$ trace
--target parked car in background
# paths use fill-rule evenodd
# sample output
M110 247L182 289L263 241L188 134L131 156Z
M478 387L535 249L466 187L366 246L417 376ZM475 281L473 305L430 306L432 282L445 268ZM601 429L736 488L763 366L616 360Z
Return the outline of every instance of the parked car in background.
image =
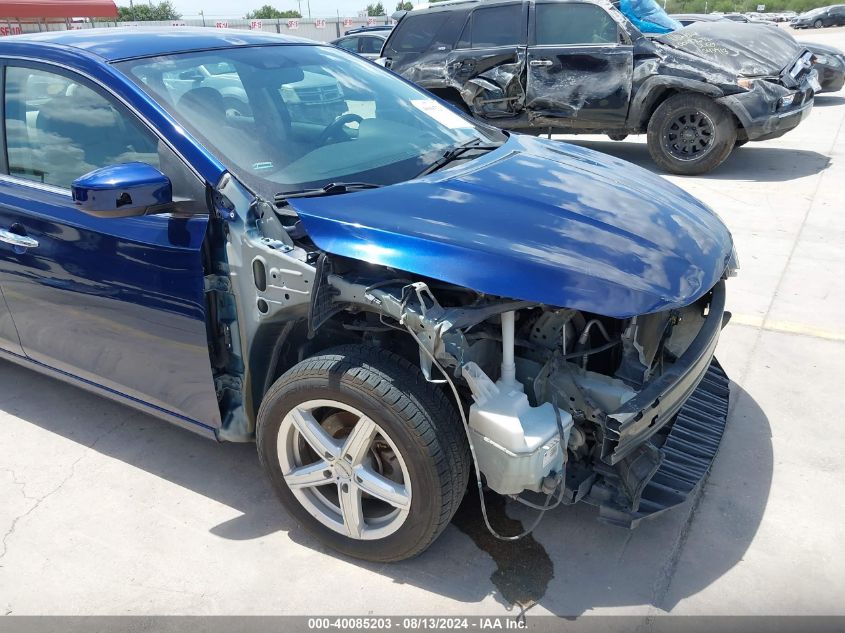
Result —
M799 45L813 52L812 64L818 75L818 81L820 85L819 93L840 91L845 83L845 53L839 49L831 46L805 41L798 41ZM685 26L698 22L713 22L721 20L723 16L708 14L673 14L671 17Z
M466 1L439 4L404 14L384 44L381 63L483 121L502 128L531 134L572 133L605 133L618 140L629 134L647 133L649 153L661 168L677 174L702 174L722 164L737 143L776 138L795 128L811 109L818 85L810 61L812 55L779 29L764 24L740 24L729 21L693 26L650 39L641 34L613 4L599 0L572 2L564 0L538 3L515 0Z
M370 26L363 26L355 28L350 29L345 31L343 35L350 35L360 33L370 33L384 31L388 31L392 30L393 26L391 25L374 25Z
M681 503L698 487L714 458L726 423L730 381L712 356L725 322L726 281L739 268L731 235L712 210L663 178L612 157L567 144L507 133L464 116L396 75L336 47L270 33L210 29L118 28L39 33L0 40L3 92L0 185L0 356L115 399L216 440L255 441L266 476L292 516L325 544L353 557L391 562L421 553L445 529L465 494L472 470L482 505L485 488L545 507L584 502L598 506L601 521L628 527ZM328 122L317 99L302 99L316 87L334 86L348 97L343 112ZM207 77L203 70L220 70L227 82L185 88L167 78ZM221 91L237 82L246 101L238 113L227 107Z
M790 26L797 29L808 28L819 28L845 25L845 5L832 5L832 6L817 8L809 11L797 16L790 21Z
M368 59L375 59L379 58L382 47L389 34L390 30L380 30L360 32L357 34L350 34L332 41L331 44L335 45L346 50L357 54Z
M833 46L812 42L799 42L814 53L813 64L818 73L821 86L820 92L833 92L841 90L845 84L845 52Z

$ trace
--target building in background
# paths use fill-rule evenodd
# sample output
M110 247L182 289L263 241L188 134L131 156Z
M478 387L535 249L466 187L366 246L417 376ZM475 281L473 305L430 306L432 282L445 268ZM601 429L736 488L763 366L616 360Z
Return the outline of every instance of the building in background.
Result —
M4 36L34 31L67 29L74 28L78 19L109 18L117 18L118 10L113 0L14 0L10 1L0 1L0 36Z

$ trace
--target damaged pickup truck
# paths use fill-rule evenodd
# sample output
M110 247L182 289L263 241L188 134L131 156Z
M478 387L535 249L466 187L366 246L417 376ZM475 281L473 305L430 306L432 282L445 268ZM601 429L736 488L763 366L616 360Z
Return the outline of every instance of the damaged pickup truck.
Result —
M538 508L538 517L559 504L593 503L601 520L628 528L684 501L702 480L718 448L728 413L729 382L713 356L725 320L725 283L738 267L731 235L711 209L663 179L617 159L566 144L503 132L454 111L403 79L338 48L274 34L197 30L102 30L35 34L1 41L8 164L0 180L0 346L4 357L111 397L220 441L255 441L269 480L288 511L323 542L347 554L371 560L396 561L423 552L449 523L472 479L482 507L493 491ZM345 110L327 125L320 99L303 97L317 85Z
M380 63L481 120L505 129L534 135L560 133L603 133L618 141L630 134L647 133L649 153L657 164L669 172L689 175L706 173L724 162L736 144L779 137L797 126L810 113L818 83L809 52L787 35L765 25L727 23L695 25L651 39L643 35L614 5L603 0L459 0L399 14L400 20L383 47Z

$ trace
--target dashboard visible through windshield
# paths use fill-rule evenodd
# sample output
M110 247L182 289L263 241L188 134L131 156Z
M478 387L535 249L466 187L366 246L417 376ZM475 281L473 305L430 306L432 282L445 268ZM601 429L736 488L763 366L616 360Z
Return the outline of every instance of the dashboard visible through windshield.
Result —
M251 188L264 197L288 191L319 187L335 181L362 181L385 185L415 177L448 149L476 139L487 143L505 140L500 132L480 127L425 93L368 61L330 47L311 45L277 45L213 50L121 62L117 66L153 97Z

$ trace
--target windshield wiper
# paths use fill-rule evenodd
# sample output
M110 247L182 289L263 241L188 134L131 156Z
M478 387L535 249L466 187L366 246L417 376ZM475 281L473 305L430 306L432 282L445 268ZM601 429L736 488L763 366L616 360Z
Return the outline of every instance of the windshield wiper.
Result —
M481 138L474 138L462 144L448 150L437 160L426 168L416 176L417 178L431 173L438 170L461 157L465 153L475 150L484 151L490 151L499 148L502 144L486 143L481 143Z
M277 193L274 197L274 201L277 206L285 206L288 199L297 198L316 197L330 195L336 195L356 191L378 188L382 186L378 184L362 182L333 182L319 188L307 189Z

